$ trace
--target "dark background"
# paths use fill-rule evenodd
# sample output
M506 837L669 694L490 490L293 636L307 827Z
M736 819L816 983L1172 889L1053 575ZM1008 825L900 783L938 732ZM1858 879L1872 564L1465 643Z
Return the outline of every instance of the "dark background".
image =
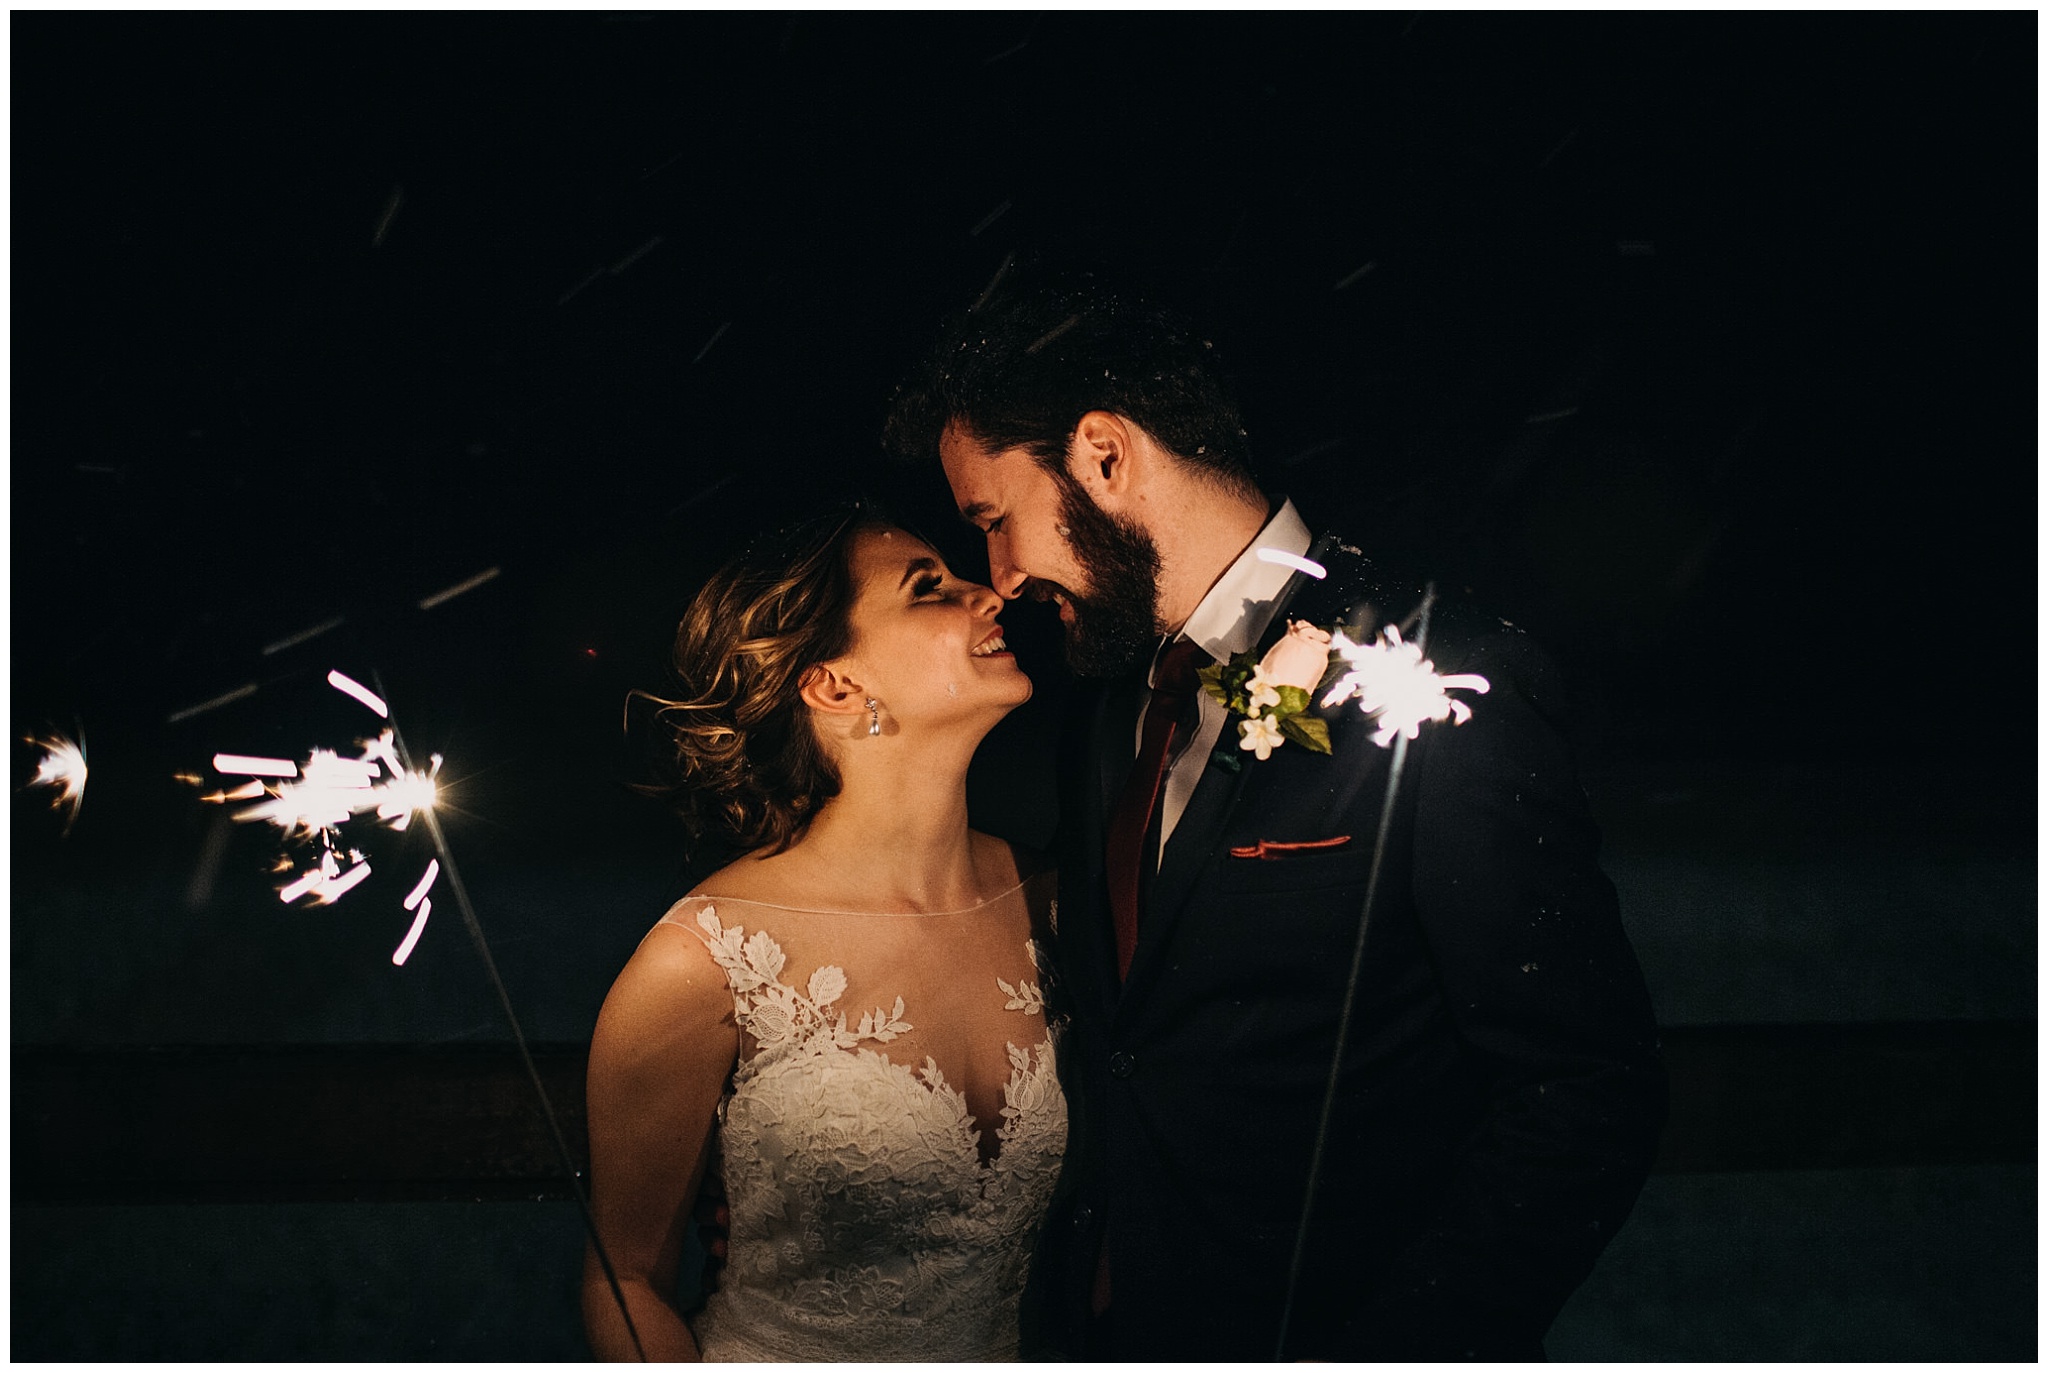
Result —
M272 836L230 824L182 781L220 750L287 755L351 743L373 721L323 684L328 668L382 681L414 750L447 755L445 825L529 1036L574 1045L638 936L691 880L671 821L623 785L647 773L620 720L627 689L661 684L667 634L698 581L746 534L849 489L887 494L971 576L986 572L933 473L886 467L875 440L890 391L946 312L972 301L1013 253L1096 258L1194 312L1236 374L1266 484L1378 555L1466 588L1545 640L1580 689L1579 749L1631 930L1667 1025L2030 1023L2035 1015L2035 25L2022 15L38 15L13 18L13 718L17 733L82 730L94 773L69 837L39 791L18 792L13 820L12 1031L16 1047L497 1043L509 1034L452 908L440 907L408 965L390 966L426 836L377 836L378 876L333 908L284 909L272 897ZM574 1357L575 1217L562 1206L293 1205L16 1206L14 1351L22 1357ZM1551 1341L1557 1358L2033 1358L2034 1169L1957 1165L1661 1176ZM992 736L971 783L979 823L1030 842L1050 832L1044 753L1065 691L1049 615L1006 613L1039 697ZM429 611L419 601L490 567L496 579Z

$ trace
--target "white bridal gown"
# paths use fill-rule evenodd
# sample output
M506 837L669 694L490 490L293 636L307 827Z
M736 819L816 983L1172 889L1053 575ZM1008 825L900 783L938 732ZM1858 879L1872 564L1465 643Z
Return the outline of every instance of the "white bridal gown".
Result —
M715 896L688 897L664 917L702 939L730 983L742 1039L739 1062L718 1111L717 1157L730 1213L727 1266L692 1329L706 1360L989 1361L1017 1358L1019 1303L1032 1250L1060 1167L1068 1123L1042 997L1039 947L1022 936L1025 910L1048 911L1054 878L1047 873L966 911L893 915L803 910Z

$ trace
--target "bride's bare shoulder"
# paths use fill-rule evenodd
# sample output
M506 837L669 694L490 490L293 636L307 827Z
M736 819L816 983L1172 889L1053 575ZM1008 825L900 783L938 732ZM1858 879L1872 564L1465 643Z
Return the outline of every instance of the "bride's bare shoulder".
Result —
M593 1061L634 1060L654 1048L673 1048L696 1041L716 1054L726 1054L735 1042L732 1033L732 997L726 976L713 957L695 917L705 904L686 898L648 932L613 982L601 1009L593 1041Z
M1050 859L1039 851L1018 843L976 831L970 831L971 841L975 848L978 869L994 878L1005 889L1023 883L1036 884L1054 871Z
M747 854L712 872L696 884L686 901L726 899L776 904L788 901L796 883L802 876L789 861L789 853L771 855Z

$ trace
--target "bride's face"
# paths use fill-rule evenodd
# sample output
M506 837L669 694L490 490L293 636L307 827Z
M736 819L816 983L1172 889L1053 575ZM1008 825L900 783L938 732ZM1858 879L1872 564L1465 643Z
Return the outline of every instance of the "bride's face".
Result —
M955 577L932 547L899 529L863 533L852 550L850 566L859 590L851 616L855 645L844 661L845 667L880 704L885 730L914 730L954 723L979 722L984 729L1030 696L1033 687L1006 646L997 616L1005 603L991 588Z

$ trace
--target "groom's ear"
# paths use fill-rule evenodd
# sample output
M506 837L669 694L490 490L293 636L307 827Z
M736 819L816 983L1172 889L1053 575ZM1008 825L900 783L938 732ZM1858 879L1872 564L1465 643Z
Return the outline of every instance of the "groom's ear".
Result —
M1133 477L1132 462L1136 451L1133 429L1128 421L1110 411L1094 410L1085 413L1078 421L1069 457L1070 472L1092 496L1119 498L1128 491Z
M848 670L849 665L842 661L816 665L806 672L799 689L800 699L814 711L828 717L865 718L867 691Z

